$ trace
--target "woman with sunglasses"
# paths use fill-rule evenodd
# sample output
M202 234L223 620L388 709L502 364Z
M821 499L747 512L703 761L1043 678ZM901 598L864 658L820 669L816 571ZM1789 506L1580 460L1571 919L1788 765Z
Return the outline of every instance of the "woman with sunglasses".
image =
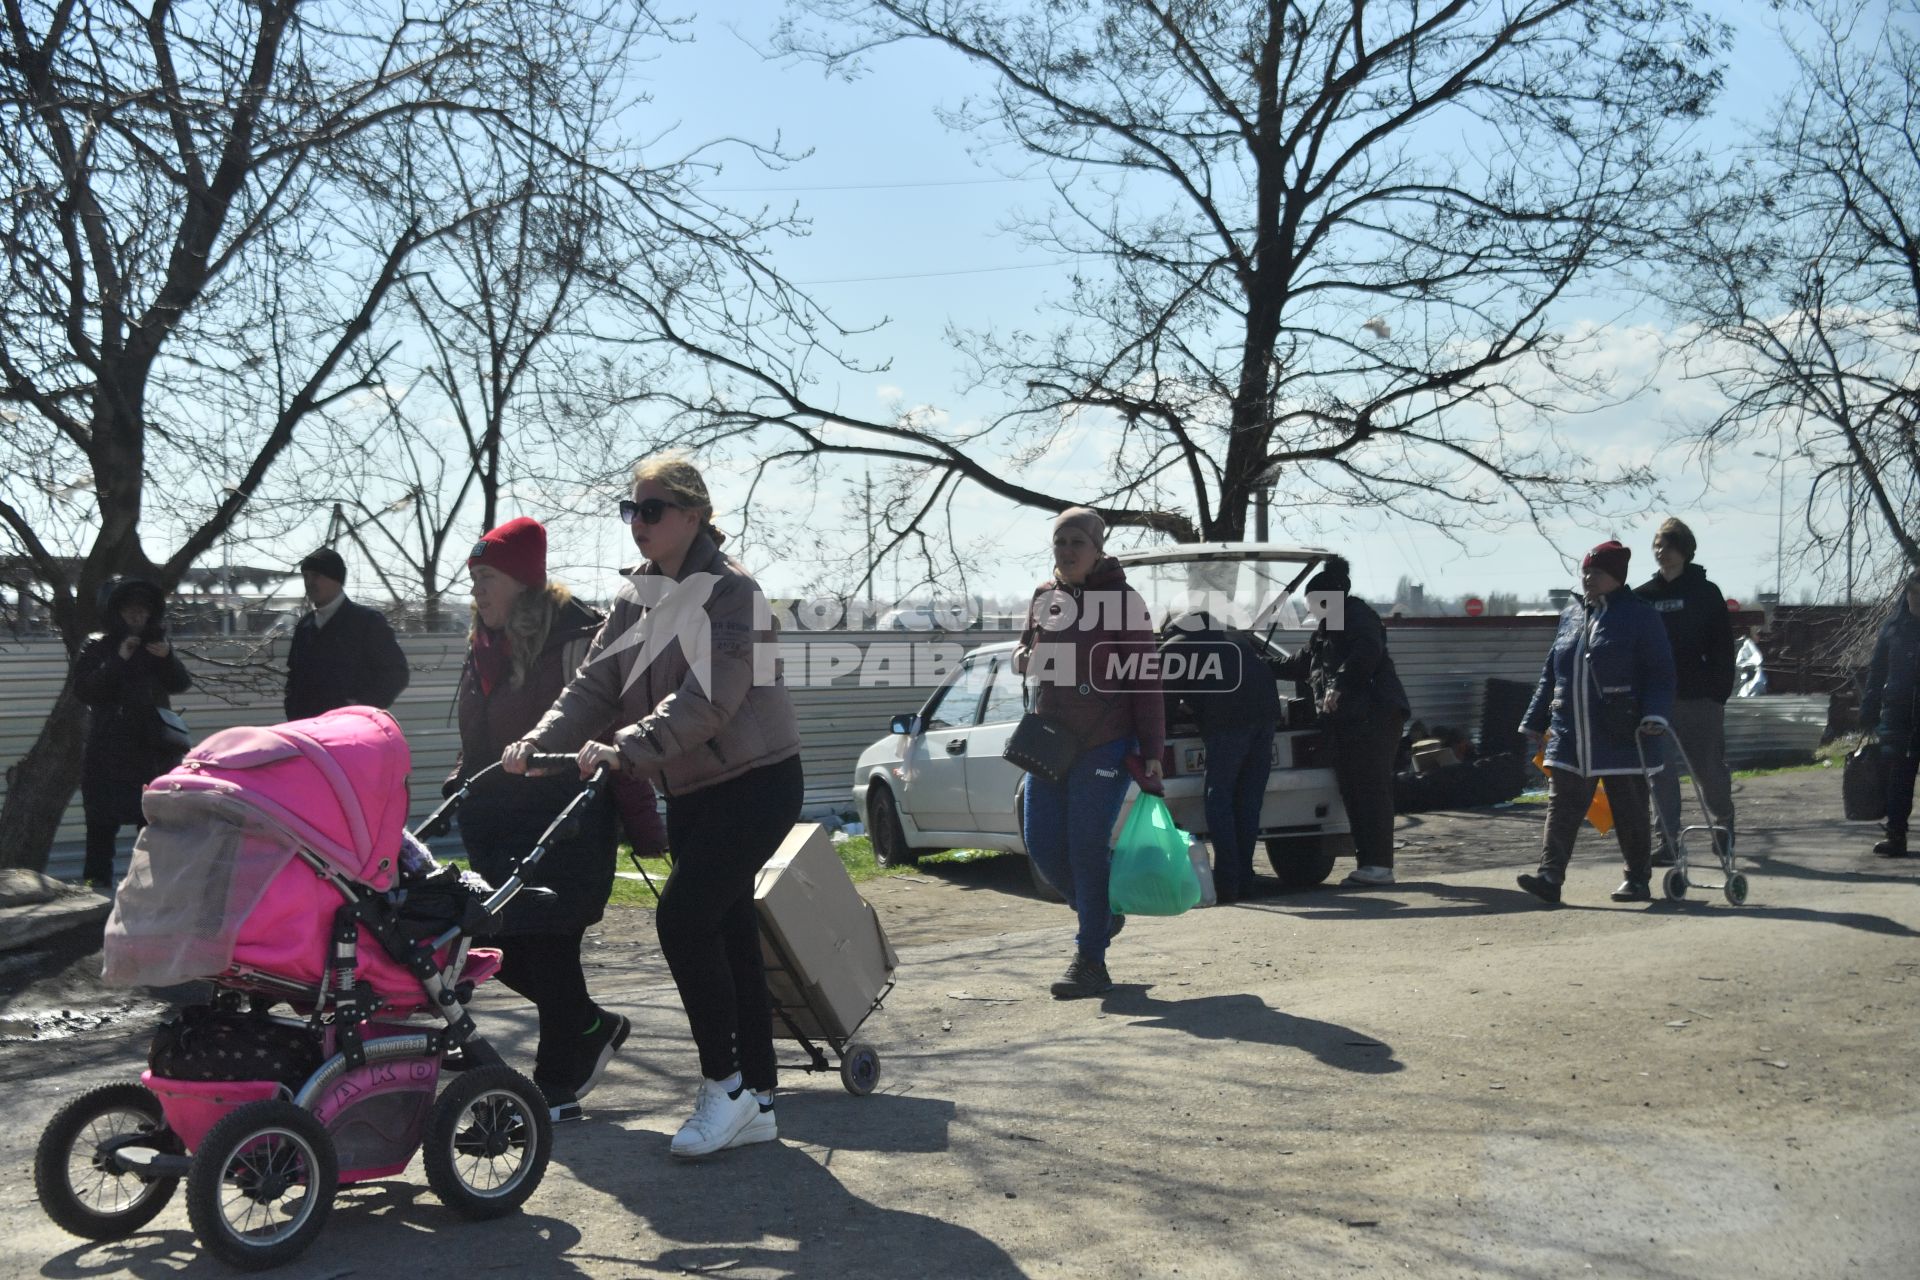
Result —
M640 462L620 511L645 562L623 573L626 581L584 662L532 733L503 752L505 769L522 773L534 751L576 750L583 777L604 764L655 783L667 800L667 843L675 861L656 910L656 931L689 1019L702 1073L694 1111L672 1140L672 1154L690 1158L777 1137L772 1016L753 897L754 879L798 819L804 793L797 721L775 663L771 612L751 575L719 550L726 536L712 524L712 504L700 472L684 457L663 454Z

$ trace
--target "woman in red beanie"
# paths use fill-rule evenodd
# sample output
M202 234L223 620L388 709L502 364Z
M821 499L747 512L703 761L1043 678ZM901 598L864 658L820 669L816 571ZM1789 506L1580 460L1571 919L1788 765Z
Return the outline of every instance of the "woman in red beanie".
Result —
M490 530L473 548L468 561L474 600L468 655L456 697L462 752L444 791L448 794L501 755L503 748L532 729L575 671L604 620L546 577L546 532L540 522L521 516ZM546 1096L555 1121L580 1118L583 1098L630 1032L627 1018L601 1009L589 996L580 958L584 931L600 919L612 886L616 836L613 806L603 799L587 810L578 837L555 845L528 875L528 884L552 890L552 895L524 895L509 909L495 942L502 951L501 981L536 1005L540 1031L533 1078ZM508 777L497 771L477 780L459 811L460 831L473 869L497 884L579 790L570 777Z
M1659 614L1625 585L1631 551L1615 540L1596 546L1582 561L1582 597L1567 607L1521 730L1534 742L1551 729L1545 758L1549 780L1549 809L1538 872L1517 877L1521 888L1548 904L1559 904L1575 838L1598 785L1605 779L1625 868L1625 880L1612 896L1615 901L1642 902L1650 900L1651 838L1648 773L1659 769L1663 751L1635 743L1637 735L1652 738L1666 732L1677 683L1671 649Z

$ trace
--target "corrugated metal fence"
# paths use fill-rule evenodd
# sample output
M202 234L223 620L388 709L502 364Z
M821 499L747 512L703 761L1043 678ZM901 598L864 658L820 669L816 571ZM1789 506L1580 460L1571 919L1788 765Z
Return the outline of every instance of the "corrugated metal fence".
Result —
M1012 639L1008 632L942 634L887 632L790 633L782 643L801 729L810 811L847 804L854 762L861 751L886 733L890 716L916 709L966 649ZM1418 720L1476 731L1489 677L1533 684L1554 631L1551 618L1389 621L1389 644ZM232 725L276 722L287 639L183 637L180 642L197 686L178 701L197 738ZM436 800L438 780L450 772L459 745L451 707L464 656L464 637L456 632L401 636L414 678L394 709L414 752L417 818ZM11 763L25 753L66 677L64 652L56 642L34 642L0 649L0 761ZM1729 753L1736 763L1810 751L1819 741L1826 717L1825 698L1773 697L1736 701L1729 708ZM78 792L58 835L50 870L57 875L78 874L83 827ZM1305 639L1303 633L1283 633L1275 638L1290 647Z

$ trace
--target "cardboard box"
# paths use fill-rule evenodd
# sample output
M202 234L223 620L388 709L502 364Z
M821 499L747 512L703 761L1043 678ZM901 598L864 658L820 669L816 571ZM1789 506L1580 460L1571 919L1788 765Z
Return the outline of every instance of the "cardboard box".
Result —
M1438 739L1427 739L1413 743L1411 750L1415 773L1426 774L1459 762L1456 753Z
M867 1015L898 963L874 909L857 892L823 827L806 822L796 826L757 877L755 895L770 990L776 1009L783 1009L802 1033L810 1038L845 1039ZM777 1038L790 1038L791 1031L776 1013L774 1029Z

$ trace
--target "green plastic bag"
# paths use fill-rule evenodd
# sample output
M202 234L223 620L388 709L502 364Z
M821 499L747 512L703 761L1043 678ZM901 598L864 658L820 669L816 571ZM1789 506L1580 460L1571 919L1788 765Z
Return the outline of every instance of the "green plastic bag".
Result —
M1110 909L1116 913L1167 916L1182 914L1200 902L1203 893L1189 855L1190 836L1178 829L1163 798L1142 793L1135 804L1115 846L1110 873Z

